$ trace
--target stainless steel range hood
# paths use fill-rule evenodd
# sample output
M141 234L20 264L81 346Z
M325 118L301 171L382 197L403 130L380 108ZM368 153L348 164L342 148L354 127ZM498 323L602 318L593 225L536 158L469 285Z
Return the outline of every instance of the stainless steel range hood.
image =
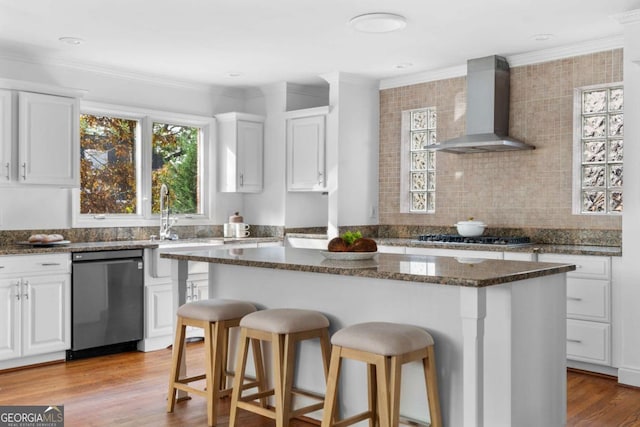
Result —
M431 147L432 150L456 153L472 153L521 150L530 150L536 147L508 136L509 122L509 95L510 75L509 66L505 58L495 55L487 57L469 60L467 64L467 100L466 123L466 135L437 144Z

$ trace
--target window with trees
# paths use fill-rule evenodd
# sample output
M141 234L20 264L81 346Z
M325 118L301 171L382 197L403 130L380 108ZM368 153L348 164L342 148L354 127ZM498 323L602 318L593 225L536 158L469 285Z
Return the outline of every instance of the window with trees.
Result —
M580 88L575 90L574 173L574 212L581 214L621 214L623 209L623 155L624 139L623 86L619 84L592 86Z
M172 214L195 219L206 219L208 212L205 188L208 181L205 164L208 160L208 148L204 140L208 139L210 119L176 115L175 121L167 114L144 114L138 111L129 114L92 108L80 115L81 174L79 194L76 201L78 215L76 222L110 219L116 221L124 219L142 221L151 220L159 214L159 194L161 184L169 186L169 195Z

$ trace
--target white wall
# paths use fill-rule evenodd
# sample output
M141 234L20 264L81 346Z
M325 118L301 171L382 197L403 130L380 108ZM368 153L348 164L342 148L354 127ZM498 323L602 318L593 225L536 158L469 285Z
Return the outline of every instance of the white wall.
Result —
M244 91L213 87L209 86L143 78L135 75L120 75L98 71L91 71L62 65L46 64L0 58L0 79L9 79L57 87L80 89L87 92L82 101L91 101L212 117L214 114L231 111L242 111L245 102ZM4 229L71 228L71 213L70 190L51 187L14 186L10 188L0 188L0 227ZM217 203L214 208L215 223L224 223L227 211L242 207L242 197L218 193L215 198Z
M379 92L376 82L343 73L333 73L323 77L330 83L330 101L331 109L327 122L327 175L329 191L329 237L336 236L340 226L377 224L378 190L379 116Z
M625 149L623 233L623 254L621 262L620 283L614 283L618 291L618 297L614 302L621 329L620 338L621 353L620 355L619 382L640 387L640 312L638 308L640 303L640 244L640 174L640 170L637 166L640 162L640 123L637 119L640 115L640 9L627 14L624 35L625 44L624 49L625 133Z

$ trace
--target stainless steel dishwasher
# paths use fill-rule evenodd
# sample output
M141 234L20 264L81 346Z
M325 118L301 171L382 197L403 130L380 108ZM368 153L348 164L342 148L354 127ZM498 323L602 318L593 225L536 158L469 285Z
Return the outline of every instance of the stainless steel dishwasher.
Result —
M67 360L121 352L135 349L137 341L143 338L143 289L144 275L142 250L114 250L112 251L82 252L72 254L72 344L66 355Z

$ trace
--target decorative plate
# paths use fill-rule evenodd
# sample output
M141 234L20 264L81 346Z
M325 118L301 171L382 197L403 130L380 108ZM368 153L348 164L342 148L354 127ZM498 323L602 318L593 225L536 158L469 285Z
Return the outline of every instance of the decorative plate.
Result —
M321 253L326 259L335 260L352 261L372 259L378 252L339 252L321 251Z
M65 245L71 243L69 240L59 240L61 241L47 242L32 242L24 241L16 242L16 244L23 245L27 245L35 247L43 247L52 246Z

